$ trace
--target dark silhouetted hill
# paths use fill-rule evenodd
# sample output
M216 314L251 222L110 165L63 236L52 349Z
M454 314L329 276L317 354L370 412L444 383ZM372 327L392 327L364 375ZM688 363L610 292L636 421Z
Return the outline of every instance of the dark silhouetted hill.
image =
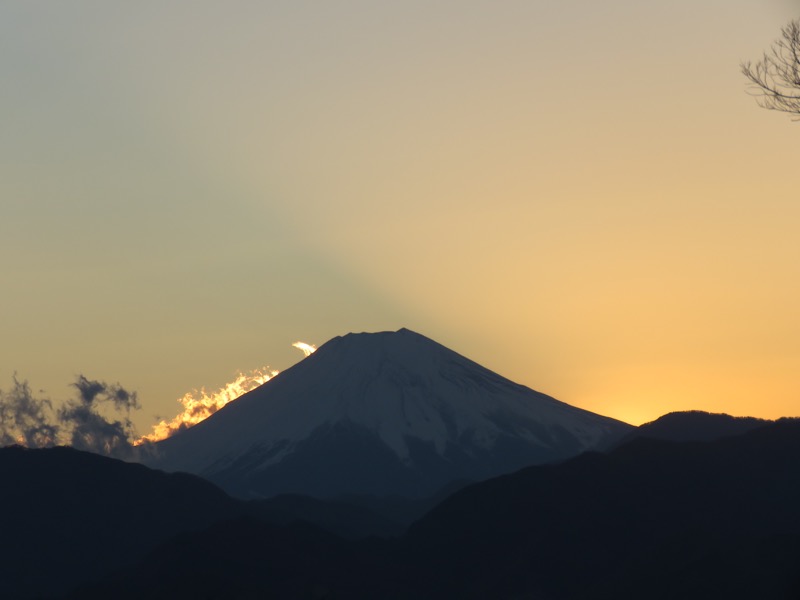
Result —
M322 500L307 496L287 494L264 500L246 502L246 513L268 523L279 525L289 525L299 521L305 521L346 539L359 539L372 536L387 537L398 537L403 534L412 519L404 519L403 512L396 517L389 511L380 511L370 507L368 502ZM402 499L406 503L412 503L411 499ZM428 511L421 510L418 517ZM380 501L376 500L375 504L380 507ZM432 502L430 508L436 503Z
M347 538L359 538L371 535L399 535L406 527L363 507L296 496L249 502L233 499L214 485L196 476L181 473L171 474L65 447L36 450L9 447L0 449L0 514L3 520L0 538L0 599L31 598L62 593L79 583L101 578L140 559L145 553L181 533L204 529L216 523L245 516L267 523L289 525L299 521L308 521Z
M400 496L346 495L338 498L341 503L350 506L355 506L367 511L372 514L377 514L391 522L402 526L402 533L412 523L419 519L436 506L457 491L475 482L463 480L454 481L440 489L436 494L427 498L411 498ZM370 533L380 533L379 529L373 529ZM315 523L321 524L320 520Z
M234 509L234 501L218 488L201 478L184 474L167 474L144 467L64 447L42 450L9 447L0 449L0 513L3 519L0 559L0 595L5 598L25 597L50 594L139 558L144 551L172 537L179 532L206 527Z
M79 588L69 597L75 600L107 599L130 600L143 598L165 600L201 598L227 600L272 598L279 599L335 599L339 598L372 600L386 597L399 573L384 542L376 539L358 543L348 542L305 523L283 526L270 525L251 518L244 518L217 524L204 531L182 534L149 553L135 568L102 584Z
M784 420L712 442L674 442L640 438L607 454L588 453L558 465L533 467L466 488L452 496L412 527L408 536L409 551L427 565L448 592L464 598L512 598L527 594L555 599L684 598L788 598L797 592L800 560L800 420Z
M607 600L642 599L800 599L800 421L782 420L744 433L710 442L677 442L639 438L609 453L587 453L563 463L532 467L461 489L436 507L399 539L346 541L306 525L278 527L241 520L186 534L158 546L135 566L100 586L84 587L75 598L110 597L117 590L132 590L163 598L292 598Z
M713 441L725 437L743 434L753 429L772 423L772 421L750 417L736 417L725 414L718 414L701 411L683 411L669 413L660 417L654 421L646 423L630 431L614 444L614 448L635 439L644 437L663 440L678 441Z

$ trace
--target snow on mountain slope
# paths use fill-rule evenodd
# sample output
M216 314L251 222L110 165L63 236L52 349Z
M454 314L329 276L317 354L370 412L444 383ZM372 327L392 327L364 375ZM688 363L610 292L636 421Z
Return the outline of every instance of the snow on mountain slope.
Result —
M375 480L391 483L387 473L398 472L397 481L406 481L415 489L409 495L427 494L457 478L486 478L533 463L566 458L627 432L629 425L570 406L506 379L423 336L402 328L396 332L350 334L332 339L306 359L228 405L202 423L157 444L158 458L150 464L168 470L182 470L204 475L239 495L296 492L329 495L336 493L401 493L407 488L386 489Z

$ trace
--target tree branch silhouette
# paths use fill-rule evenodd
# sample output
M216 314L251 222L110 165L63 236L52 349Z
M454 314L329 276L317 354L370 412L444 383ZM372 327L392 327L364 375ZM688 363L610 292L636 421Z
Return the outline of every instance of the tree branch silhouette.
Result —
M794 115L793 120L800 120L800 19L791 22L782 29L780 38L774 42L770 50L764 53L763 57L754 63L750 61L741 63L741 71L749 81L751 93L755 96L759 105L764 108L788 113Z

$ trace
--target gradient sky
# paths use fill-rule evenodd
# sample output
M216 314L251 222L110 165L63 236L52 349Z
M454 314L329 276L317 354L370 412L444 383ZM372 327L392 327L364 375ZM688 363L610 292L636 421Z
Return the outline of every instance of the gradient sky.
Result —
M117 382L138 391L143 407L135 421L143 434L157 415L172 417L180 408L174 400L195 387L219 388L240 369L285 368L302 357L290 344L298 340L318 344L347 332L411 328L523 384L583 408L638 424L673 410L695 409L770 417L800 414L800 123L757 107L739 72L739 61L758 58L800 8L787 0L678 0L662 3L628 0L424 1L108 2L33 0L0 4L0 268L2 273L0 387L7 388L14 372L55 399L66 397L76 374Z

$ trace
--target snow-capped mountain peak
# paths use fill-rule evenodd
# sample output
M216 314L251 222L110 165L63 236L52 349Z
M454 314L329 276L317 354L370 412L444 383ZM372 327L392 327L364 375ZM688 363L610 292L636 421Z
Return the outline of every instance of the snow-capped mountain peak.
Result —
M594 446L627 430L625 424L578 409L505 379L420 334L404 329L394 332L348 334L328 341L309 357L224 408L204 422L158 444L160 458L155 465L170 470L185 470L209 476L239 493L271 494L289 490L324 495L350 491L378 491L369 482L373 475L368 467L354 480L363 480L362 489L336 489L327 494L311 474L320 463L314 459L313 447L325 448L324 463L357 439L359 444L407 475L424 472L423 481L407 495L431 492L455 478L483 478L536 462L563 458ZM353 457L349 451L342 451L342 470L370 462L367 456ZM311 478L305 482L302 473L291 472L291 464L297 463Z

